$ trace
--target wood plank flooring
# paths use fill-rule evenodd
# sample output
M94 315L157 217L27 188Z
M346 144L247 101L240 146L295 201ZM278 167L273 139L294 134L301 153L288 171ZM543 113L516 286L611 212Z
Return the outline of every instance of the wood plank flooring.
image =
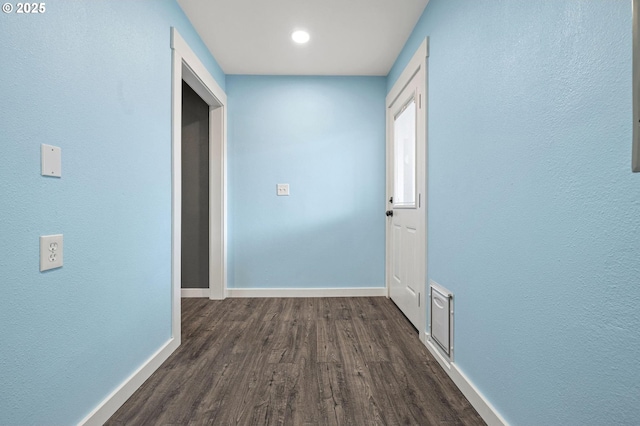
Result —
M290 298L286 299L227 299L223 301L211 301L207 299L182 299L182 345L108 421L106 425L364 425L484 425L483 421L417 338L417 332L388 298Z

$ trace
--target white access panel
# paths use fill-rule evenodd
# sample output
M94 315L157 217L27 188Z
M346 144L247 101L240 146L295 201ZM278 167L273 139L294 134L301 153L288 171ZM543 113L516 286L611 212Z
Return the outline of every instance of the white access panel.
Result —
M437 343L447 356L451 358L452 352L452 317L453 313L452 308L452 294L444 288L432 284L430 290L431 295L430 318L430 332L432 340Z

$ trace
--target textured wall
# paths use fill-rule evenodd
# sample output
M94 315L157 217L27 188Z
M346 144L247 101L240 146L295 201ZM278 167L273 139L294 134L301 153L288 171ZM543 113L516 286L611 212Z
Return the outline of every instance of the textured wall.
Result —
M456 363L509 421L518 425L576 425L637 424L640 417L640 194L640 174L631 174L631 1L497 1L431 0L388 78L390 88L423 38L430 36L428 128L429 142L429 198L428 277L454 291L456 308L455 339Z
M171 210L170 103L171 71L170 26L175 25L223 87L225 78L175 2L48 1L43 15L0 14L0 143L3 163L0 167L0 233L0 291L0 425L60 425L77 423L168 340L171 332L170 255ZM43 273L39 272L38 235L64 233L64 268ZM62 148L62 179L40 177L40 143L54 144Z
M385 148L384 117L385 77L269 77L228 75L227 82L229 112L228 159L229 181L229 286L233 288L256 288L379 287L384 286L384 193ZM276 183L290 183L290 197L276 197Z

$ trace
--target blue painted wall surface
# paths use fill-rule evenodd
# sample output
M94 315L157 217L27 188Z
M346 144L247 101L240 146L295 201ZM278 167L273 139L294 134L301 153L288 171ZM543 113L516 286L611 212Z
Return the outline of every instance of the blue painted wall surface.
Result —
M229 233L229 288L246 288L384 287L385 107L385 77L273 77L228 75L227 80L228 109ZM276 197L276 183L290 183L291 196Z
M170 98L171 72L170 26L175 26L224 88L224 76L175 2L48 1L43 15L0 14L0 144L2 148L0 228L0 290L0 425L61 425L79 422L171 337L170 282L171 184ZM44 273L39 273L38 236L63 232L65 267ZM62 179L40 177L40 143L53 144L62 147Z
M509 421L519 425L573 425L638 424L640 410L640 174L631 174L631 1L497 1L431 0L390 74L387 88L391 87L425 35L430 37L428 129L429 145L428 277L454 291L456 312L455 335L456 363Z

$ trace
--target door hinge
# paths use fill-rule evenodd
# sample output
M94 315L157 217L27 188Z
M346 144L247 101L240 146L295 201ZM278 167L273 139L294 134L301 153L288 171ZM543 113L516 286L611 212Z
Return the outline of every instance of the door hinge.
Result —
M422 108L421 101L421 94L419 94L419 106L420 110Z
M420 307L421 299L421 293L419 293L418 298L418 307Z
M418 206L420 209L421 205L421 193L419 193L418 196Z

